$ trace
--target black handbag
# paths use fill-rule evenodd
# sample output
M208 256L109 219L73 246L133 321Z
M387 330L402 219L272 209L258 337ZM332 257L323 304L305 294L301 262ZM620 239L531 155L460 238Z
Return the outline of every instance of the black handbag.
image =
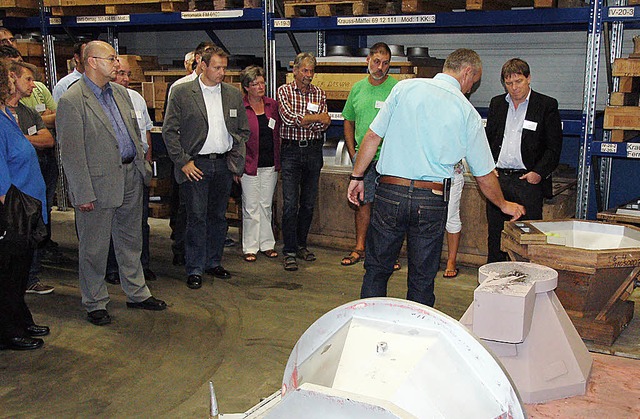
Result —
M41 201L22 192L15 186L11 185L5 196L4 206L0 204L0 240L11 245L17 251L23 251L25 247L35 248L47 238L47 230L42 217L42 205Z

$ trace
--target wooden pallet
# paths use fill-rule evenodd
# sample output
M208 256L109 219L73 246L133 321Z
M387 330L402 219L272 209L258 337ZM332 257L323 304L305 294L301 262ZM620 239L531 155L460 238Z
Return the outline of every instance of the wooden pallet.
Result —
M213 0L213 4L214 10L224 10L244 8L258 8L262 7L262 0Z
M458 9L465 9L466 5L466 0L454 0L450 1L442 0L401 0L401 13L424 13L443 12L447 12Z
M37 0L0 0L0 11L3 17L25 17L34 16L39 14L39 6Z
M293 0L284 2L285 12L285 17L336 16L358 16L370 14L379 14L386 13L386 2L370 0L340 0L318 1L309 1L309 2Z
M553 7L557 7L557 0L466 0L466 10L489 10L510 9L516 7L552 8Z
M118 0L120 3L108 4L99 4L86 0L77 0L72 3L88 3L90 4L62 5L51 5L51 12L53 16L85 16L108 15L130 14L141 13L172 12L184 11L188 10L188 3L183 1L159 1L145 2L145 0L140 0L140 3L133 4L127 2L131 0ZM53 3L70 3L70 1L64 0L44 0Z

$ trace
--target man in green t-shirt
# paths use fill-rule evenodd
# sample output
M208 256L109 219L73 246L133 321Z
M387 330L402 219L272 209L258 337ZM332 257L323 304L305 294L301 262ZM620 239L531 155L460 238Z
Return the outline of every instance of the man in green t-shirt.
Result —
M366 59L369 76L353 85L342 113L344 120L344 138L350 157L353 162L362 140L370 125L379 112L397 80L388 75L391 57L391 52L387 44L380 42L373 45ZM365 239L370 219L371 207L375 192L377 173L375 168L380 152L380 146L373 160L365 172L364 179L365 194L364 199L360 206L355 209L356 245L349 255L342 259L341 264L345 266L352 265L364 259Z

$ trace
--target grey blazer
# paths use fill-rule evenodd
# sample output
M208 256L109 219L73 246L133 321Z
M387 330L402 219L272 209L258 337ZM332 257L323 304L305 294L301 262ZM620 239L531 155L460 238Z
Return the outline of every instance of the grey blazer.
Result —
M115 131L94 94L81 78L68 89L59 101L56 122L57 137L60 149L62 162L69 185L69 194L72 205L77 206L93 202L97 208L113 208L121 206L124 198L124 170ZM115 83L110 83L113 90L113 95L136 149L136 155L134 163L145 183L149 183L151 176L151 168L145 160L139 139L140 133L132 103L125 88Z
M174 171L177 182L181 183L188 181L181 168L196 156L202 148L205 142L209 128L206 108L198 78L193 81L175 86L169 98L162 129L163 137L169 155L174 164ZM239 176L243 174L245 164L246 142L249 138L250 130L241 92L233 86L223 82L221 86L221 93L224 117L226 127L233 140L232 150L227 153L227 166L232 173Z

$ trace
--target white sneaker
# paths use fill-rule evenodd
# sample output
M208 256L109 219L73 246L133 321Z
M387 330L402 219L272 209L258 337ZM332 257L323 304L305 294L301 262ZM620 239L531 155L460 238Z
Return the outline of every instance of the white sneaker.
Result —
M26 291L26 293L43 295L52 293L53 292L55 288L51 286L46 285L39 281L29 287Z

